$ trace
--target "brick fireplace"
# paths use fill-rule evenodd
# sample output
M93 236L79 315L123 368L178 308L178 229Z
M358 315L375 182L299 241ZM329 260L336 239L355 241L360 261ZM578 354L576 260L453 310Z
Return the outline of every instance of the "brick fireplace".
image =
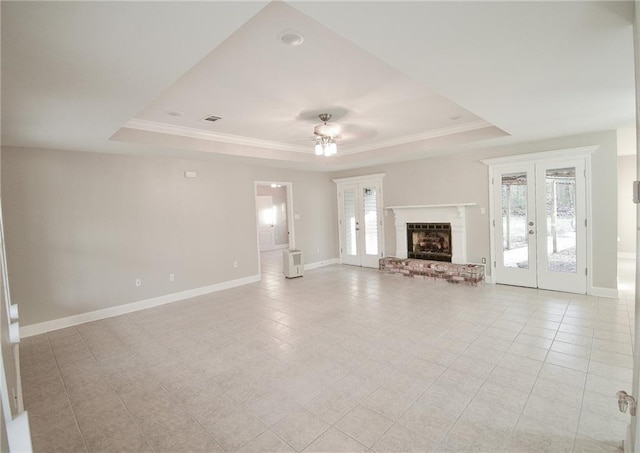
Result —
M403 259L409 258L409 237L407 226L418 224L450 224L450 259L442 260L460 264L467 264L465 211L467 207L475 206L475 203L460 204L425 205L409 206L394 206L386 208L392 210L395 218L396 236L396 257ZM428 259L435 259L427 256L417 258Z

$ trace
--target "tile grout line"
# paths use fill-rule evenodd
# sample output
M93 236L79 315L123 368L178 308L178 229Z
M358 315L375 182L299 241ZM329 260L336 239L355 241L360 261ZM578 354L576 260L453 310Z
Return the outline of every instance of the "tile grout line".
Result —
M56 366L60 379L62 382L65 389L65 394L75 422L75 424L81 436L86 451L89 452L90 451L86 440L85 435L79 424L75 410L71 402L69 395L69 391L68 386L63 377L57 355L54 350L52 345L48 333L47 338L49 346L56 362ZM79 335L80 335L76 328L72 327L73 330Z

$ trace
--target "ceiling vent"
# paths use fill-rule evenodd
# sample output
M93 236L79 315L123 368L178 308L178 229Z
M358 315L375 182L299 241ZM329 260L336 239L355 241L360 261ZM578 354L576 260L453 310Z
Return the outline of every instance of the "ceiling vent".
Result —
M213 115L211 115L206 117L205 116L204 120L210 122L215 122L223 118Z

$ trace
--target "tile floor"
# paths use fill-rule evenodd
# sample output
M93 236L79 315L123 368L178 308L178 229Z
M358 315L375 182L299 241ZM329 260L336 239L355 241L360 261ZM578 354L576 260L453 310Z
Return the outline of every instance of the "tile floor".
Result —
M30 417L35 452L117 451L366 452L487 451L530 452L619 452L629 417L618 412L615 391L631 388L633 299L633 261L621 263L621 299L614 300L487 284L476 288L388 275L372 270L337 265L309 271L301 278L289 280L282 277L280 252L263 254L263 282L25 339L20 346L25 405Z

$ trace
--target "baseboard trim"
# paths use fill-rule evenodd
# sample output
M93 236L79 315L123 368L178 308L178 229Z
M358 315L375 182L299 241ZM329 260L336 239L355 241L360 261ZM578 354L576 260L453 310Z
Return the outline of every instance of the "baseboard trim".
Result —
M310 270L335 264L339 264L340 262L338 258L334 258L334 259L325 260L313 263L305 264L304 266L304 270Z
M251 276L207 286L178 292L99 310L94 311L20 327L20 337L24 338L64 328L134 312L175 302L195 297L260 281L260 275Z
M618 252L617 257L620 259L636 259L636 253L632 252Z
M596 287L595 286L591 288L590 295L600 297L611 298L615 299L619 298L618 290L616 288L612 288Z

